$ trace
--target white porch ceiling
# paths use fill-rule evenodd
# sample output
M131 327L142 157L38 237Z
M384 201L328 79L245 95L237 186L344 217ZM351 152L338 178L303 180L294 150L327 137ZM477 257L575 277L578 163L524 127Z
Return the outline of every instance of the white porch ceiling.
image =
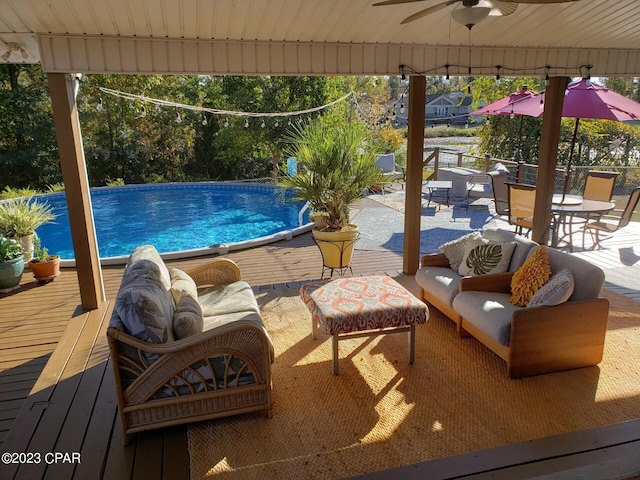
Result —
M451 20L453 5L407 25L400 25L402 19L442 0L427 0L415 3L373 7L372 0L0 0L0 62L41 62L45 70L51 72L117 73L316 74L397 74L400 63L429 74L444 74L449 64L449 74L466 74L470 63L473 74L495 75L500 64L504 75L545 75L545 66L551 66L550 75L580 75L579 65L591 64L593 76L640 76L640 10L638 0L590 0L544 5L520 4L514 14L503 17L490 17L474 27L471 32Z

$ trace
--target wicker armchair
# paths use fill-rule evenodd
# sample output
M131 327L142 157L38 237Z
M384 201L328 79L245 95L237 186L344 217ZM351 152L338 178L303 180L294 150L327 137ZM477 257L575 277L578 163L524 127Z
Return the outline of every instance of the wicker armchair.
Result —
M142 340L127 333L115 312L107 332L124 435L126 445L132 434L141 431L254 411L265 410L271 417L271 365L273 361L273 348L268 334L255 310L231 313L223 312L221 321L213 317L207 318L205 313L204 331L181 339L158 343ZM247 300L246 284L242 282L239 269L231 260L218 259L187 272L199 287L234 285L245 290L243 302Z

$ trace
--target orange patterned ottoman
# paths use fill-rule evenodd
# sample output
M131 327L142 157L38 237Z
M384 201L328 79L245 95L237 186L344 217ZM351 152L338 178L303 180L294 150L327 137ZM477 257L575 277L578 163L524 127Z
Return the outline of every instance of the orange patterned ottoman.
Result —
M300 296L311 313L313 338L316 338L318 325L324 333L333 336L333 374L338 375L338 341L349 338L391 333L409 332L409 364L413 364L415 355L415 324L425 324L428 317L427 306L389 276L366 276L314 282L303 285L300 290Z

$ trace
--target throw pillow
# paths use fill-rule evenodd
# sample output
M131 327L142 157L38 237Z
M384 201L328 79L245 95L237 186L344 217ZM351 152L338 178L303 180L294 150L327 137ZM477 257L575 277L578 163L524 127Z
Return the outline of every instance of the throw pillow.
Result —
M463 276L474 276L506 272L513 252L516 246L516 242L509 242L503 243L495 242L482 238L472 239L468 241L464 257L459 268L458 273Z
M187 273L174 267L168 267L171 281L171 295L176 306L182 294L186 294L197 300L198 294L196 283Z
M527 307L542 306L551 306L560 304L568 301L574 291L575 283L574 277L571 270L567 268L560 271L552 276L549 281L542 286L539 290L537 290L527 305Z
M529 302L537 290L545 284L549 280L550 274L550 268L547 251L543 246L538 246L530 256L514 274L511 281L511 289L512 295L509 300L513 304L519 306L526 306Z
M203 328L204 322L201 308L197 300L187 294L182 293L177 302L173 317L173 332L177 340L182 339L203 332Z
M174 310L172 300L161 279L158 266L153 262L146 260L140 260L126 269L116 300L114 309L121 320L127 332L131 335L142 340L154 343L165 343L174 339L170 323L172 319Z
M446 256L451 268L457 273L466 251L467 242L472 239L481 238L481 233L474 231L455 240L445 243L439 247L440 251Z

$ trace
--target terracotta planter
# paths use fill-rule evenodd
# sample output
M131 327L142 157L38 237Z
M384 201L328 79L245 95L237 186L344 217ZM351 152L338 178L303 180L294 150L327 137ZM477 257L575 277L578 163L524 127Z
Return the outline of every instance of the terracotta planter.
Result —
M23 258L21 255L20 257L0 263L0 292L8 292L15 289L19 286L24 269L24 263Z
M29 266L35 277L39 282L44 283L52 281L59 275L60 271L60 256L54 256L51 260L43 262L39 262L34 260L29 261Z

